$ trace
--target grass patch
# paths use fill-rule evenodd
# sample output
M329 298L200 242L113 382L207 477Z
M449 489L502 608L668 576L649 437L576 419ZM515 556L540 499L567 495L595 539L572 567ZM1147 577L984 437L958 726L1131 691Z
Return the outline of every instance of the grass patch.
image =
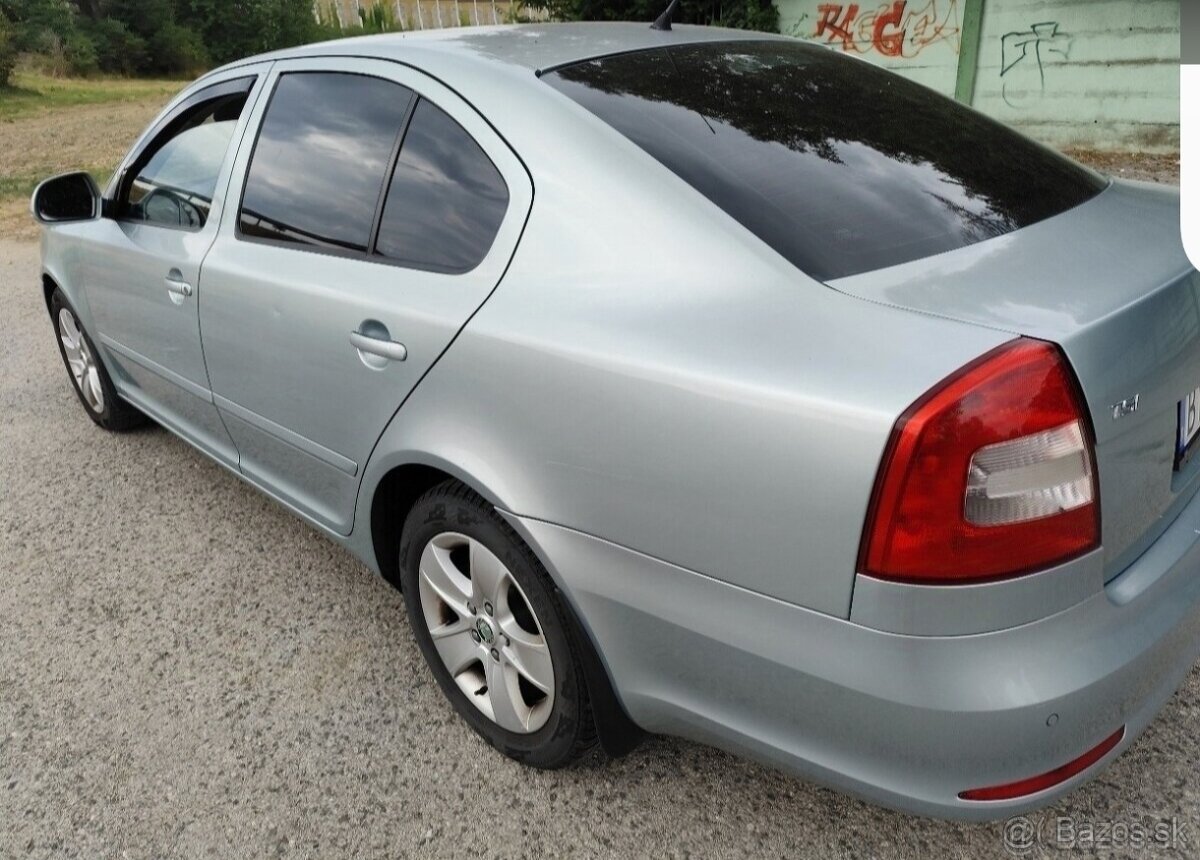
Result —
M44 171L39 173L11 176L0 176L0 201L18 198L28 198L39 183L51 174ZM113 165L100 165L81 169L87 170L96 181L98 186L103 190L113 171Z
M29 71L13 73L9 86L0 88L0 121L12 120L25 116L78 106L119 102L133 102L151 100L166 101L186 84L182 81L111 78L77 79L52 77Z
M0 238L34 238L38 231L27 211L27 203L34 186L46 177L74 169L87 169L102 185L140 133L160 110L184 85L183 81L106 78L77 79L57 78L26 68L14 74L11 87L0 89Z

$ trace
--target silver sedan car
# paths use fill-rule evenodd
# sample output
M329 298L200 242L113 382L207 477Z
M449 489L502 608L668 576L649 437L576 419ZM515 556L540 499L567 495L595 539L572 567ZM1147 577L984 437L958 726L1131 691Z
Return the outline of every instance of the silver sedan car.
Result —
M48 179L31 202L43 230L43 290L67 368L87 415L108 431L155 420L330 536L404 591L416 641L458 714L501 752L537 768L566 766L597 746L619 755L647 732L678 734L734 751L890 806L939 817L997 818L1042 805L1080 784L1135 740L1191 668L1200 636L1200 279L1181 249L1177 191L1106 179L947 99L872 66L789 38L705 28L570 24L383 36L313 45L233 63L187 86L136 143L102 193L85 173Z

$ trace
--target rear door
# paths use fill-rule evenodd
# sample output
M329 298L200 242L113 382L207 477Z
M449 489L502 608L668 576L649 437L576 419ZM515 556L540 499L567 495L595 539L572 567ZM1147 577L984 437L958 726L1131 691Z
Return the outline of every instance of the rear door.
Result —
M221 231L202 267L201 329L215 403L239 449L242 472L313 519L340 533L349 533L361 470L381 432L411 390L497 284L514 251L532 200L532 184L518 159L470 106L442 85L409 68L382 60L320 58L276 63L254 120L258 139L239 154Z

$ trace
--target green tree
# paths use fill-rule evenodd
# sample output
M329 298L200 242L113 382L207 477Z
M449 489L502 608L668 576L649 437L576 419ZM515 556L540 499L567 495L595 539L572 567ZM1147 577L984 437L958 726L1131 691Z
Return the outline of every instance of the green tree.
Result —
M104 17L122 22L130 31L138 34L147 39L162 29L176 23L176 0L101 0L99 7Z
M176 0L179 22L200 34L212 61L221 64L255 54L314 41L322 36L313 11L313 0Z
M0 14L0 87L7 86L16 61L16 51L12 36L12 26L5 14Z
M173 22L163 26L148 39L151 72L172 75L193 75L210 67L211 63L202 37L191 29Z
M140 40L144 46L142 59L137 65L136 71L155 74L190 74L209 66L209 56L200 33L180 23L177 19L178 0L99 0L98 9L105 22L119 22L126 32ZM97 52L112 56L119 52L120 46L111 46ZM109 23L108 34L117 35Z
M68 69L72 74L85 76L96 72L99 68L96 46L92 39L78 29L72 28L62 40L61 46L62 56Z
M363 0L360 21L342 27L329 12L331 0L318 0L321 16L314 15L314 0L0 0L0 81L6 78L16 52L32 52L50 55L61 68L81 74L97 70L109 73L186 75L247 56L327 38L404 29L404 20L396 16L389 0ZM770 0L683 0L675 20L772 31L777 29L778 13ZM665 8L667 0L542 0L554 17L570 20L652 20Z
M10 43L15 52L38 52L47 50L57 40L64 40L74 29L73 7L65 0L0 0L0 17L6 18L10 28Z
M97 65L100 70L109 73L127 75L135 75L149 66L149 50L145 39L139 35L130 31L122 21L110 18L99 17L95 19L87 18L80 21L80 29L93 43L96 54Z

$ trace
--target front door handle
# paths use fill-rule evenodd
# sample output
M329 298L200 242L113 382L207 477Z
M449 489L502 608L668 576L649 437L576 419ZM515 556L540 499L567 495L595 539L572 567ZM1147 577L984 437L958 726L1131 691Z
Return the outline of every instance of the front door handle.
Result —
M192 286L184 280L181 272L177 269L172 269L165 278L165 282L169 293L174 297L186 298L191 296L193 292Z
M404 362L407 357L407 350L404 344L388 339L372 337L353 330L349 336L350 343L359 351L380 357L391 361Z

